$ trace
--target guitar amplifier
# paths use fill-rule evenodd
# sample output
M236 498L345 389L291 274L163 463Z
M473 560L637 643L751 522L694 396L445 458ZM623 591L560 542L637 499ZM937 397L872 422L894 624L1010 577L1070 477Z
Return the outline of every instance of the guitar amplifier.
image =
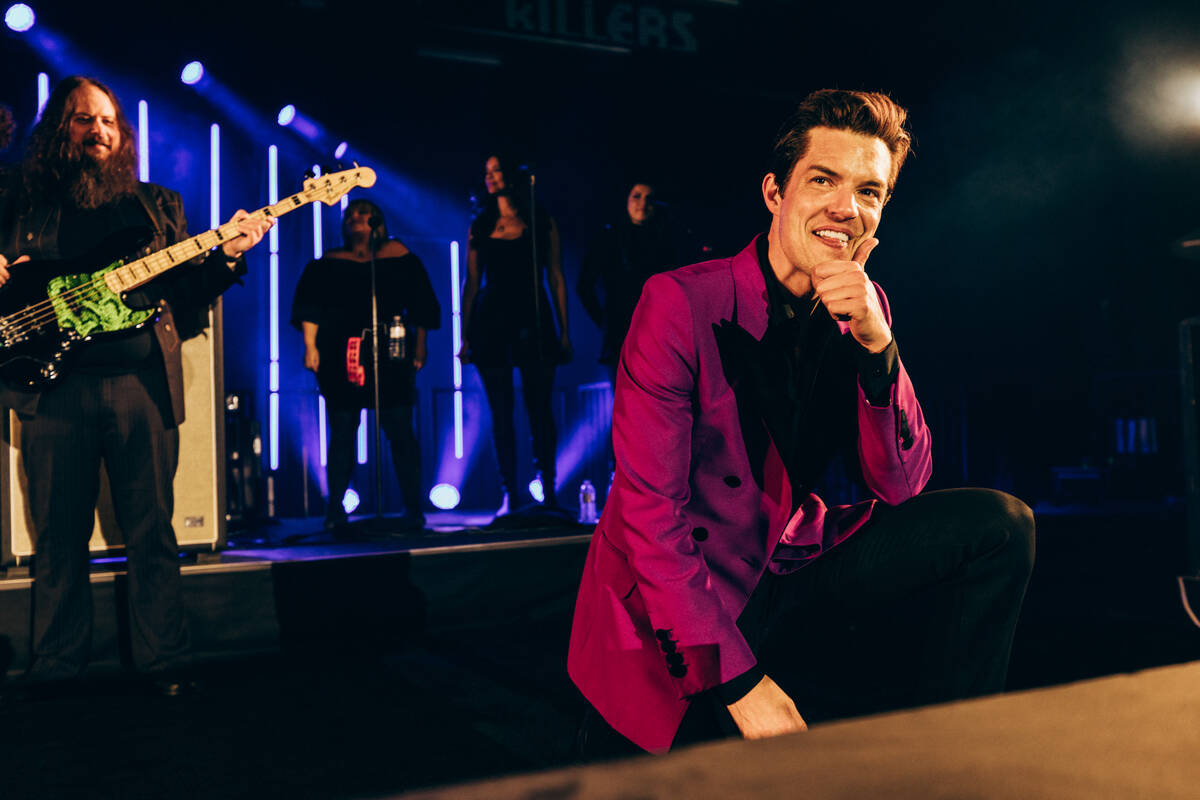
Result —
M180 460L174 483L175 506L172 524L181 549L211 551L223 547L226 542L223 372L220 300L209 312L209 324L204 333L185 341L182 346L186 418L180 429ZM26 500L27 484L19 449L20 423L13 411L5 409L7 430L0 448L0 487L3 491L0 530L3 563L9 565L25 563L37 550ZM100 496L89 550L96 556L120 555L124 546L120 529L116 525L107 479L102 466Z

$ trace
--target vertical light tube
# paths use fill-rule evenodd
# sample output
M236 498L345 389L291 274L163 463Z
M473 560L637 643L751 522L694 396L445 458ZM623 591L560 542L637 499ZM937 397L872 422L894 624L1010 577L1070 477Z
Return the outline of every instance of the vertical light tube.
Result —
M144 100L139 100L138 107L138 139L139 161L139 180L143 182L149 182L149 136L148 103Z
M316 201L313 205L313 259L320 259L323 255L323 235L322 220L323 204ZM320 465L326 468L328 445L327 438L325 398L319 394L318 396ZM320 165L313 165L314 177L319 177L321 173Z
M313 259L320 259L323 254L323 233L322 220L323 204L319 201L313 203ZM313 169L314 177L319 177L321 173L320 165L313 165Z
M463 459L462 372L462 366L459 354L462 342L461 319L461 292L459 272L459 243L453 240L450 244L452 319L453 379L454 391L454 447L456 459Z
M343 214L347 208L349 203L349 199L348 194L343 195L340 201L340 207Z
M360 415L359 425L357 431L357 464L367 464L367 412L364 408Z
M327 467L327 438L326 415L326 405L324 395L318 395L318 411L319 417L318 424L319 428L320 450L320 463L322 467Z
M269 373L269 461L271 470L277 470L279 466L279 333L278 326L279 250L278 223L269 232ZM268 180L269 202L272 206L278 202L278 151L276 145L270 145L268 153Z
M210 228L216 229L221 223L220 214L220 129L218 124L213 123L210 128Z
M47 73L42 72L37 75L37 112L36 119L40 120L42 112L49 98L50 90L49 77Z

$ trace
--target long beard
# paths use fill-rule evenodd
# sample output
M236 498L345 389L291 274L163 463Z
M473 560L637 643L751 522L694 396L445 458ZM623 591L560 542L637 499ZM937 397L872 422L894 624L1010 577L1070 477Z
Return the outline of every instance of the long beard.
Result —
M64 188L69 199L80 209L95 209L131 194L134 190L136 183L130 160L119 150L102 161L96 161L84 152L81 145L72 145L69 150L64 179Z

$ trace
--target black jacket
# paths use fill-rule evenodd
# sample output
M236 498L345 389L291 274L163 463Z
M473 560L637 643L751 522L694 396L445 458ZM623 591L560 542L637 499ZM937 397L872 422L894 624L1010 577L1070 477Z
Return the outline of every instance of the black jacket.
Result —
M183 339L201 332L208 305L247 271L243 258L231 269L224 254L218 249L174 269L129 295L130 306L148 307L161 303L162 311L153 327L168 385L175 424L181 424L185 416L181 345ZM14 171L0 180L0 251L10 263L23 254L35 260L59 259L58 232L62 214L62 205L29 203ZM153 231L153 240L138 256L154 252L189 238L182 201L179 194L156 184L138 183L136 193ZM39 393L19 390L0 382L0 406L10 407L26 418L36 414ZM107 264L95 264L99 270Z

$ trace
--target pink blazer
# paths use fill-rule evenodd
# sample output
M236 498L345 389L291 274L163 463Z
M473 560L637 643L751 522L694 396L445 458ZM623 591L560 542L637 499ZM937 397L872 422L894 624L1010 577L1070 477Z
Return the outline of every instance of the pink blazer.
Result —
M756 340L761 340L769 323L766 290L753 242L735 257L696 264L650 278L645 287L622 351L616 386L613 427L616 468L614 483L588 553L575 609L567 667L572 680L612 727L645 750L660 752L670 748L691 696L736 677L755 664L755 658L735 623L765 569L786 573L846 539L868 519L876 500L829 508L813 493L802 499L793 515L792 488L774 444L768 446L765 462L752 469L740 427L734 394L722 366L713 327L733 320ZM884 503L897 504L919 493L931 473L929 434L908 375L901 364L888 407L872 407L858 390L858 453L868 486ZM885 314L891 320L885 296L879 291Z

